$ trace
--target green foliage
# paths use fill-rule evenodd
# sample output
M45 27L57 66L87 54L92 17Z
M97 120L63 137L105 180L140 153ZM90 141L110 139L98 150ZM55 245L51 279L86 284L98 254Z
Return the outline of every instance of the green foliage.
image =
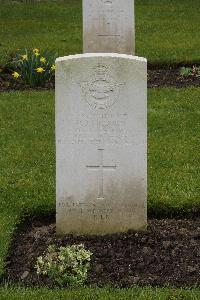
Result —
M80 244L81 245L75 245L64 247L60 247L58 250L55 245L49 245L46 255L38 257L36 265L37 273L38 275L42 275L47 276L52 279L61 286L67 285L70 286L78 286L83 285L87 278L87 274L90 264L90 260L92 253L89 251L85 250L84 245Z
M48 51L41 52L36 48L32 50L25 49L25 51L16 53L15 57L9 63L9 65L12 70L12 75L14 79L19 80L28 85L32 87L38 87L43 86L46 82L51 80L54 75L55 71L55 60L58 55L52 52Z
M184 77L188 77L188 76L192 75L192 68L188 67L182 67L180 70L180 75Z
M182 67L180 70L180 75L184 77L185 77L191 76L200 77L200 67L194 66L192 68L190 67Z

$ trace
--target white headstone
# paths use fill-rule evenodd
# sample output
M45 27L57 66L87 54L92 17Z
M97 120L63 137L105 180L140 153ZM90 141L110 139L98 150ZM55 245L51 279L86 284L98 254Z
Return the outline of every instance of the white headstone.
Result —
M56 177L57 217L57 233L96 234L103 234L128 231L129 229L142 230L146 228L147 220L146 194L147 182L147 64L146 59L128 55L114 54L85 54L58 58L56 62Z
M83 0L83 53L115 53L130 54L134 55L135 51L135 35L134 12L134 0Z

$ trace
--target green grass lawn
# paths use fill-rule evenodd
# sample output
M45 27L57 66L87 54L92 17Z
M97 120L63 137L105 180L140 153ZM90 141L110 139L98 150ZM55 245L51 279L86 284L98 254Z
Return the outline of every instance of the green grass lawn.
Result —
M22 1L0 0L0 62L3 63L6 59L6 54L12 53L19 49L37 47L56 51L61 55L73 54L82 52L82 17L81 0L33 1ZM200 62L200 36L199 32L200 24L200 5L199 0L136 0L136 53L137 55L146 57L151 64L160 63L158 64L179 63L181 62L190 63Z
M193 289L189 290L168 288L158 289L160 288L152 288L148 287L144 288L135 287L130 289L112 289L108 288L98 289L91 288L73 289L64 289L50 290L46 288L34 289L27 289L7 287L3 288L3 286L0 290L0 300L24 300L28 299L33 300L60 300L64 299L69 300L199 300L200 296L200 289Z
M7 253L13 230L17 223L21 221L23 215L44 215L55 211L55 158L54 135L54 91L43 92L35 91L22 92L0 93L0 119L1 123L0 138L1 149L0 164L0 275L3 274L5 257ZM198 142L199 130L199 98L200 88L182 89L153 89L149 90L148 104L149 108L148 123L148 146L149 150L148 157L148 207L149 213L155 216L172 216L193 215L200 211L199 187L200 175L198 171L199 161L199 146Z

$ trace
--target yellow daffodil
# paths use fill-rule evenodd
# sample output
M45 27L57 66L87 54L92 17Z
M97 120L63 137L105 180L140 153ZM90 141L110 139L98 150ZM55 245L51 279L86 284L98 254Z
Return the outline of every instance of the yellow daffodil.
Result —
M46 63L46 58L45 57L41 57L40 60L41 63Z
M37 73L41 73L45 72L45 69L41 67L39 67L35 69Z
M18 72L14 71L12 74L12 76L16 79L17 79L21 76Z
M22 55L22 60L28 60L28 56L25 54L26 55Z
M33 51L33 53L39 53L39 49L38 48L34 48Z
M56 65L52 65L51 68L52 71L54 71L56 67L54 66Z
M34 50L33 48L33 53L34 53L36 57L40 55L39 50L40 49L35 48Z

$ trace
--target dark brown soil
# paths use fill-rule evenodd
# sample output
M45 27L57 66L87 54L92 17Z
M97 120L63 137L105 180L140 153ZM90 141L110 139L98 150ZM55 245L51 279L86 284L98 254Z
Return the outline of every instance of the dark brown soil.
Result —
M51 82L47 82L43 87L31 88L30 86L26 85L19 81L15 80L11 78L5 77L8 79L3 78L2 79L0 75L0 92L8 92L15 91L34 90L50 90L55 88L55 82L53 79Z
M180 75L180 68L175 69L173 68L170 68L166 69L149 69L148 72L148 86L149 88L158 87L172 87L181 88L191 86L200 86L200 77L192 76L185 77L181 76ZM0 92L6 91L21 90L31 90L31 88L13 79L7 75L3 78L0 74ZM54 79L50 82L46 83L46 85L45 86L41 88L37 88L37 90L43 90L54 89L55 85Z
M179 220L171 219L157 220L155 219L149 220L148 231L144 233L134 232L129 232L125 234L118 234L103 236L76 236L68 235L61 237L57 237L55 233L55 224L49 224L44 221L35 221L30 224L25 226L15 233L9 256L7 260L7 275L10 280L14 282L18 282L30 285L41 285L46 284L52 287L52 282L46 278L38 278L34 267L37 257L43 254L49 244L63 245L68 245L76 243L82 243L93 253L91 265L91 270L89 271L88 284L101 286L105 284L122 287L128 287L134 284L158 286L170 285L178 287L191 286L196 287L200 286L200 217L194 220L187 219Z
M200 86L200 77L195 76L193 75L185 77L181 76L180 75L180 69L160 69L156 70L148 70L148 86L149 88L158 87L173 87L180 88L192 86L196 86L196 87Z

